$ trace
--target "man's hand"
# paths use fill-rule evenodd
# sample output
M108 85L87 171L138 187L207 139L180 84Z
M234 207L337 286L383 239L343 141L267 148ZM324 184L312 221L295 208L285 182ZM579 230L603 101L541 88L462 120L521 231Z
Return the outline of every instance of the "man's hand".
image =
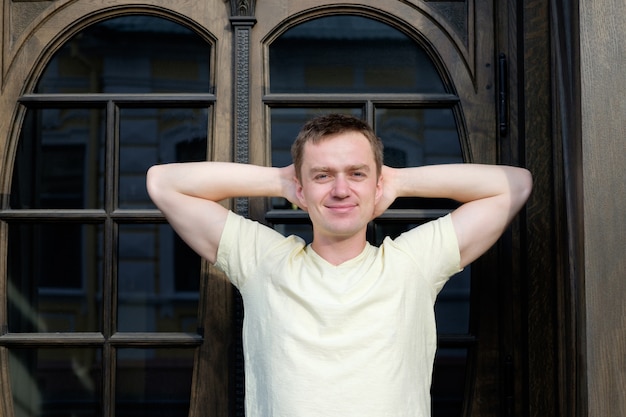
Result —
M394 183L395 179L396 169L387 166L383 166L379 180L382 184L382 195L376 205L374 213L374 218L378 217L388 209L397 197L396 189Z
M288 166L280 169L280 174L282 189L282 196L286 199L292 204L299 207L299 202L296 191L299 184L296 175L295 168L293 164Z
M532 177L526 169L507 166L468 164L451 164L404 168L383 167L382 175L383 187L383 194L375 208L375 216L382 214L397 197L449 198L464 204L451 213L459 244L461 256L461 266L465 266L480 256L494 244L504 231L509 223L525 203L532 189Z
M278 168L242 164L218 162L191 162L186 163L158 165L150 168L147 175L147 187L150 197L165 216L170 224L184 241L201 256L214 263L216 259L218 246L229 211L218 202L225 199L237 197L284 197L293 203L297 203L295 173L293 166Z

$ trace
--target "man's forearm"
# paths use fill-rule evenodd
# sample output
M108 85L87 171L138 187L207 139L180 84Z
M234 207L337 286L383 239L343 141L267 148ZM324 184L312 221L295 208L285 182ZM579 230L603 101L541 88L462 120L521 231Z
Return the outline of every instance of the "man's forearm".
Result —
M525 169L507 166L471 164L448 164L390 170L390 184L394 189L397 197L419 196L429 198L449 198L463 203L502 194L520 194L526 197L531 185L530 174Z
M263 197L284 196L288 192L289 182L293 182L293 178L289 178L290 173L288 168L278 168L253 165L221 162L196 162L192 163L169 164L154 166L148 172L148 187L152 196L158 198L159 193L167 193L172 192L214 201L220 201L228 198L239 197Z

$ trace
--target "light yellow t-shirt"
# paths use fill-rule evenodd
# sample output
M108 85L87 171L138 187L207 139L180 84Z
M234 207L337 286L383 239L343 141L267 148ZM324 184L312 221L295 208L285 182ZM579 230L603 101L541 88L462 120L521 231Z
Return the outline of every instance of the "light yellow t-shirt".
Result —
M455 232L449 215L413 229L393 240L387 238L379 248L368 244L360 255L338 266L326 262L298 237L286 237L271 229L230 212L220 243L216 265L225 272L242 293L245 314L243 329L247 417L430 417L430 387L437 335L433 307L438 293L449 277L459 271L460 257Z

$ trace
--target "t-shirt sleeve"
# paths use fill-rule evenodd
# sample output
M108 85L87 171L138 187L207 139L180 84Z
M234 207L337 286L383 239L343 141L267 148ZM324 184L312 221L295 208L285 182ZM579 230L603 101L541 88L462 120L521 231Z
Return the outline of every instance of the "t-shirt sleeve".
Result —
M450 277L462 270L460 266L460 252L457 238L450 213L448 215L421 225L404 233L395 239L395 244L401 246L414 261L424 277L428 280L435 293L439 292Z
M281 241L285 239L283 235L273 229L238 215L230 211L219 244L215 266L224 272L236 287L241 288L252 273L258 269L259 263L268 256L268 249L273 247Z

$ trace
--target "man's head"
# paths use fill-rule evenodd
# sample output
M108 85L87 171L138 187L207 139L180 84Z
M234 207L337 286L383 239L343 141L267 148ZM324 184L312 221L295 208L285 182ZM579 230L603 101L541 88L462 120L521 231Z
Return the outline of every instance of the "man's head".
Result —
M370 144L376 165L377 173L377 177L380 176L383 162L383 146L382 142L376 135L372 128L367 123L360 119L352 116L340 114L329 114L313 118L303 126L291 148L292 157L294 164L297 178L301 181L302 177L301 171L303 162L305 145L309 143L315 144L339 134L349 132L359 132L367 139Z

